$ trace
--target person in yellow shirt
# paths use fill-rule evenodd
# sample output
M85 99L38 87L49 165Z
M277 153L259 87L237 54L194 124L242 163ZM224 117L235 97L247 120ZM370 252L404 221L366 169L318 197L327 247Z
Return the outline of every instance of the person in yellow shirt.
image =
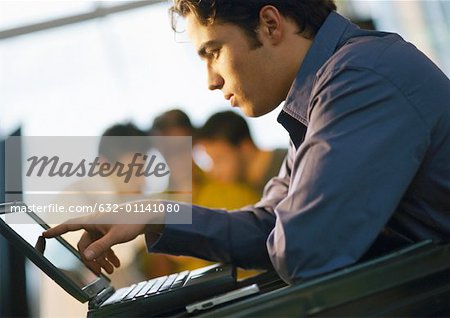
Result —
M261 198L265 186L272 177L277 175L287 152L287 149L264 150L259 148L254 142L247 122L243 117L232 111L224 111L213 114L199 131L197 138L197 142L202 145L212 161L211 177L224 183L233 184L239 183L249 185Z
M238 180L229 181L225 181L215 178L213 172L206 172L199 168L191 158L181 158L177 157L177 160L192 160L192 203L198 205L206 206L212 208L222 208L228 210L237 209L250 204L256 203L259 198L259 194L249 185ZM136 257L139 270L143 272L147 278L151 278L185 270L190 270L205 266L212 263L196 258L181 256L173 256L150 254L144 249L140 249ZM178 109L173 109L163 113L155 118L148 134L152 136L168 136L172 137L181 136L192 136L193 140L193 144L196 144L196 129L192 124L187 114ZM175 171L172 171L170 183L178 184L184 182L185 178Z

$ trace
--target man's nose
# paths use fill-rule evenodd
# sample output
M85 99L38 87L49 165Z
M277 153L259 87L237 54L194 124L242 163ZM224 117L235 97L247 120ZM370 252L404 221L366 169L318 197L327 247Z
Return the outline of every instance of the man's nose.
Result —
M210 67L208 67L208 88L211 90L221 89L223 87L224 83L224 79L216 72Z

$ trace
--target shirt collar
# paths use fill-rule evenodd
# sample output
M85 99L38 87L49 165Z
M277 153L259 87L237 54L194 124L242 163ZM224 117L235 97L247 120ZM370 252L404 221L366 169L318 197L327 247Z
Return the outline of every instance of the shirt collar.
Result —
M333 11L329 15L315 37L311 46L306 55L294 82L291 87L282 110L306 126L308 125L307 114L311 91L316 73L333 54L336 50L342 38L348 27L352 25L350 21Z

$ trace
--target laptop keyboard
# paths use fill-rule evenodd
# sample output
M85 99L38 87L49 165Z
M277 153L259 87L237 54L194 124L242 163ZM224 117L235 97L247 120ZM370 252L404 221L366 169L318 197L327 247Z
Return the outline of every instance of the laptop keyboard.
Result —
M99 307L102 307L116 303L124 302L139 298L151 296L151 295L175 289L183 286L189 274L189 271L185 271L167 276L160 277L122 288L118 290Z

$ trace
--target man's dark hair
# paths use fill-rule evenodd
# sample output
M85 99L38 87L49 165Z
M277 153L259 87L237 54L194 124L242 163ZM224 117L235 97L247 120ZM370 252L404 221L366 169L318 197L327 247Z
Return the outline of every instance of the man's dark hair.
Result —
M155 118L153 122L152 126L149 132L150 135L163 135L167 130L175 128L180 128L185 129L192 134L195 129L190 121L189 117L186 113L179 109L173 109L163 113Z
M235 146L240 145L245 140L249 140L253 142L247 122L244 118L232 111L226 111L222 112L218 112L210 117L199 131L199 140L223 140Z
M125 124L116 124L106 129L101 138L98 151L100 155L112 162L117 161L121 156L132 153L140 153L145 154L150 147L150 141L146 133L138 128L133 123L127 123ZM128 137L147 137L145 138L126 138Z
M170 12L172 19L172 28L176 31L176 21L178 16L185 17L191 13L195 16L202 25L210 25L216 22L234 24L243 29L248 36L253 47L256 48L262 45L259 40L256 32L259 24L259 13L262 7L269 5L275 6L282 15L292 20L298 25L299 33L308 38L312 39L316 34L331 11L336 10L336 6L333 0L174 0L174 5L171 7Z

